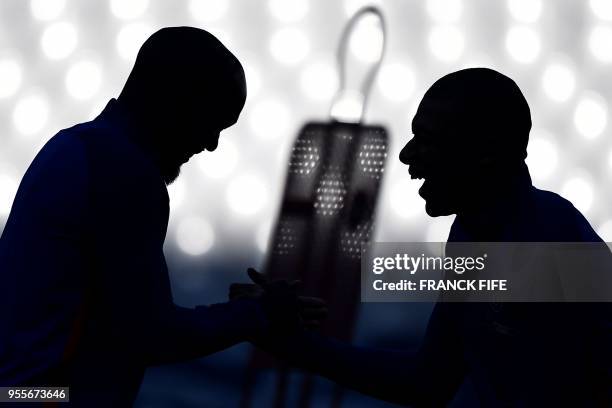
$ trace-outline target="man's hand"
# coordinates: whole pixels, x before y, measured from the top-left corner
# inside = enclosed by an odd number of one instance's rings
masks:
[[[274,330],[291,331],[301,326],[310,329],[318,327],[320,323],[327,315],[327,308],[325,302],[319,298],[302,296],[297,296],[297,291],[300,281],[289,282],[285,280],[270,281],[263,275],[251,267],[247,271],[249,278],[255,283],[235,283],[230,286],[229,295],[230,300],[246,298],[259,300]]]

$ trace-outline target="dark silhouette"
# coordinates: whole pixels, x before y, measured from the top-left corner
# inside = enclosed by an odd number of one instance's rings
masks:
[[[294,288],[287,284],[270,287],[265,294],[214,305],[185,308],[174,305],[162,248],[166,232],[169,211],[166,185],[177,177],[181,165],[197,152],[216,149],[220,132],[235,123],[247,98],[244,73],[239,61],[212,35],[198,28],[165,28],[152,35],[142,46],[133,69],[118,99],[111,100],[97,119],[61,131],[46,144],[33,161],[22,180],[0,242],[0,386],[69,386],[72,405],[116,407],[132,404],[147,366],[204,356],[241,342],[271,327],[293,327],[299,316]]]
[[[258,339],[257,344],[294,364],[367,394],[393,402],[418,406],[444,406],[450,402],[466,379],[470,379],[481,404],[487,407],[612,406],[612,317],[608,304],[532,303],[528,304],[438,303],[434,308],[423,343],[417,352],[371,349],[354,346],[310,333],[284,338]],[[411,177],[426,179],[419,192],[425,200],[427,213],[432,216],[457,214],[448,241],[496,242],[602,242],[585,219],[568,201],[553,193],[534,188],[524,161],[531,122],[529,107],[518,86],[509,78],[493,70],[481,68],[458,71],[441,78],[426,92],[413,121],[413,137],[401,152],[399,160],[408,165]]]

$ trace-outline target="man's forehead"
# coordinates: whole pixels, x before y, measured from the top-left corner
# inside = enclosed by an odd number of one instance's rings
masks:
[[[414,134],[420,133],[431,134],[435,134],[446,131],[453,119],[453,111],[450,103],[437,99],[425,97],[420,103],[412,122],[412,130]]]

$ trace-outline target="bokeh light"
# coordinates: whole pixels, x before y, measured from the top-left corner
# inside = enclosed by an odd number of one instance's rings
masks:
[[[572,176],[562,185],[560,194],[567,199],[581,212],[586,213],[590,210],[594,199],[594,192],[592,184],[586,177],[578,175],[579,176]]]
[[[302,61],[308,54],[310,50],[310,43],[309,39],[304,32],[296,28],[282,28],[273,34],[270,40],[270,52],[275,59],[283,64],[290,65],[294,65]]]
[[[12,204],[13,200],[18,188],[18,183],[16,179],[8,174],[0,173],[0,216],[6,216],[9,214]]]
[[[260,100],[256,105],[251,107],[249,117],[250,125],[253,131],[260,139],[269,140],[273,140],[282,137],[287,137],[290,127],[290,113],[288,107],[280,100],[273,98]]]
[[[231,140],[227,140],[227,137],[222,134],[218,147],[214,152],[205,151],[199,154],[196,160],[198,167],[203,174],[212,179],[220,179],[228,177],[235,168],[238,161],[238,150],[233,141]]]
[[[423,212],[424,214],[425,202],[418,194],[418,190],[422,184],[422,181],[413,180],[408,177],[410,177],[406,172],[405,179],[396,182],[392,187],[390,194],[390,203],[395,215],[404,218],[411,218],[416,216]]]
[[[535,130],[531,134],[528,146],[528,155],[526,161],[534,182],[540,182],[545,181],[552,176],[557,168],[559,160],[559,154],[557,146],[552,136],[546,132]]]
[[[51,59],[58,60],[68,57],[75,49],[78,43],[77,30],[73,24],[66,22],[57,22],[59,23],[54,23],[45,29],[41,38],[41,46],[45,54]]]
[[[612,21],[612,2],[608,0],[589,0],[589,4],[594,14],[599,18],[605,20]]]
[[[592,139],[601,135],[607,124],[607,109],[605,101],[601,96],[591,91],[581,98],[578,103],[574,112],[574,124],[578,132],[587,139]]]
[[[31,12],[34,18],[36,19],[45,21],[52,20],[60,16],[64,10],[66,4],[66,0],[30,0],[30,6]]]
[[[120,56],[125,59],[131,61],[135,60],[135,58],[140,47],[144,42],[155,30],[147,23],[138,22],[128,24],[121,28],[116,38],[116,47]]]
[[[185,253],[189,255],[196,256],[201,255],[209,251],[213,246],[215,239],[214,231],[209,222],[198,216],[188,216],[180,220],[176,229],[176,241],[179,248]]]
[[[416,79],[412,69],[406,64],[397,62],[395,63],[388,63],[383,66],[380,72],[378,82],[379,88],[382,94],[389,100],[393,102],[403,102],[409,100],[412,96],[416,86]]]
[[[533,63],[539,54],[541,46],[540,42],[540,38],[536,31],[531,28],[524,26],[511,27],[506,36],[506,47],[509,54],[519,63]]]
[[[252,216],[260,212],[268,202],[269,191],[266,185],[263,181],[261,177],[251,173],[247,173],[234,178],[230,183],[227,189],[226,198],[229,207],[237,214],[243,216]]]
[[[146,11],[149,6],[149,0],[110,0],[110,9],[114,16],[121,19],[134,19],[143,15]]]
[[[462,0],[427,0],[426,4],[426,8],[429,15],[435,22],[442,23],[452,23],[456,22],[461,18],[463,10],[463,4]]]
[[[451,62],[456,60],[463,54],[465,43],[463,32],[454,26],[448,25],[441,25],[433,27],[430,33],[428,43],[431,51],[435,57],[444,62]]]
[[[329,101],[337,91],[338,83],[338,76],[334,67],[329,63],[321,61],[317,61],[309,64],[303,69],[300,75],[300,87],[303,93],[311,99],[318,101]]]
[[[68,70],[65,81],[66,89],[71,96],[78,100],[84,100],[89,99],[96,95],[100,88],[102,81],[102,71],[99,65],[92,61],[85,60],[74,63]]]
[[[48,103],[44,97],[40,95],[33,94],[24,97],[19,100],[16,105],[13,114],[13,122],[16,129],[21,133],[25,135],[31,135],[41,131],[44,127],[49,117],[49,108]]]
[[[542,77],[542,85],[545,92],[549,98],[556,102],[566,102],[572,95],[576,86],[576,82],[575,75],[571,68],[561,63],[553,63],[546,67]]]
[[[596,26],[591,31],[589,38],[589,48],[594,57],[598,60],[602,62],[608,63],[612,62],[612,47],[609,45],[612,44],[612,27],[608,26]]]
[[[308,12],[309,8],[309,4],[308,0],[269,0],[268,3],[271,14],[281,22],[288,23],[296,22],[304,18]]]
[[[524,23],[532,23],[536,22],[539,18],[542,12],[542,0],[508,0],[507,4],[511,15],[517,20]]]
[[[22,70],[20,64],[15,60],[7,58],[0,59],[0,98],[7,98],[12,96],[16,93],[20,86],[22,81]]]
[[[216,21],[224,17],[228,10],[229,6],[228,0],[190,0],[189,5],[189,10],[195,19],[201,22],[208,23]]]

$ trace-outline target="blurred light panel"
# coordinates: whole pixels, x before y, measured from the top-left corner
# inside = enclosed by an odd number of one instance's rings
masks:
[[[519,63],[533,63],[539,55],[541,46],[540,42],[540,38],[536,31],[531,28],[524,26],[511,27],[506,36],[506,48],[509,54]]]
[[[0,216],[6,216],[9,214],[12,204],[13,200],[18,188],[18,183],[16,179],[12,177],[7,174],[0,173]]]
[[[529,141],[528,148],[528,155],[526,161],[531,175],[535,182],[541,182],[546,180],[553,175],[558,166],[559,158],[558,149],[553,137],[546,132],[536,131],[532,131]]]
[[[435,22],[442,23],[453,23],[459,21],[462,15],[463,9],[463,4],[462,0],[427,0],[426,4],[426,8],[429,15]]]
[[[9,58],[0,59],[0,98],[7,98],[12,96],[16,93],[20,86],[22,81],[22,70],[20,64],[14,60]]]
[[[511,15],[515,19],[521,22],[526,23],[532,23],[536,22],[539,18],[542,12],[542,0],[508,0],[507,5]]]
[[[53,23],[44,30],[41,39],[41,46],[45,55],[51,59],[58,60],[68,57],[76,48],[78,41],[77,30],[73,24],[66,22],[60,22],[56,23]]]
[[[238,161],[238,150],[235,145],[231,140],[226,140],[222,134],[218,148],[213,152],[204,151],[196,157],[198,167],[201,172],[206,176],[213,179],[220,179],[228,177],[235,168]]]
[[[273,34],[270,40],[270,51],[273,57],[280,63],[288,65],[295,65],[303,60],[308,54],[310,50],[310,43],[309,39],[304,32],[296,28],[282,28]]]
[[[580,211],[587,214],[593,204],[594,194],[592,183],[582,176],[574,176],[570,178],[562,185],[560,193],[563,197],[567,199]]]
[[[597,26],[592,29],[589,38],[589,48],[594,57],[598,60],[602,62],[608,63],[612,62],[612,41],[612,27],[608,26]]]
[[[207,23],[219,20],[226,15],[229,8],[229,0],[191,0],[189,3],[189,10],[194,18],[195,19],[201,22]]]
[[[423,182],[418,180],[412,180],[406,171],[405,179],[395,182],[390,193],[390,203],[394,214],[402,218],[413,218],[423,212],[425,207],[425,201],[418,195],[418,191]]]
[[[201,217],[195,216],[189,216],[180,220],[176,229],[176,241],[179,248],[185,253],[189,255],[196,256],[201,255],[209,251],[212,247],[215,241],[215,235],[213,229],[209,223]]]
[[[288,137],[288,133],[291,125],[290,119],[291,119],[289,110],[286,104],[276,99],[270,98],[258,101],[257,103],[250,107],[249,118],[249,122],[252,130],[260,139],[267,140],[271,140],[278,139],[282,137]]]
[[[66,0],[30,0],[30,8],[32,15],[35,19],[40,20],[46,21],[56,19],[61,15],[64,10],[66,4]]]
[[[578,132],[587,139],[592,139],[602,134],[607,124],[607,109],[605,101],[601,96],[595,93],[591,92],[582,97],[579,101],[574,112],[574,124]]]
[[[13,122],[16,129],[21,133],[25,135],[31,135],[41,131],[47,122],[49,115],[49,107],[45,98],[40,95],[31,95],[21,98],[16,105],[13,114]]]
[[[134,19],[142,16],[146,11],[149,6],[149,0],[110,0],[110,8],[113,15],[118,18],[123,19]]]
[[[612,2],[608,0],[590,0],[589,4],[592,11],[598,18],[605,20],[612,21]]]
[[[383,49],[383,44],[384,38],[380,21],[376,16],[369,14],[362,17],[357,23],[349,40],[349,50],[359,61],[367,63],[377,61],[381,56]]]
[[[304,18],[308,12],[309,8],[309,4],[308,0],[269,0],[268,3],[269,8],[272,15],[281,22],[288,23],[296,22]]]
[[[229,206],[235,213],[244,216],[253,216],[260,212],[268,202],[269,192],[265,184],[260,177],[253,174],[245,174],[235,178],[229,183],[226,194],[226,199]]]
[[[145,23],[138,22],[136,23],[131,23],[121,28],[116,38],[116,47],[119,54],[122,58],[130,61],[134,61],[140,47],[144,42],[154,31],[150,25]]]
[[[435,27],[430,31],[428,43],[430,50],[435,57],[444,62],[451,62],[456,60],[462,55],[465,44],[464,36],[461,30],[454,26],[450,25],[440,25]]]
[[[99,91],[102,81],[102,71],[99,65],[92,61],[85,60],[77,62],[70,67],[67,73],[65,83],[68,93],[74,98],[78,100],[86,100],[95,96]]]
[[[378,81],[379,89],[384,97],[393,102],[404,102],[410,99],[412,96],[416,86],[416,80],[412,69],[406,64],[397,62],[395,63],[388,63],[383,66],[380,71]]]
[[[543,73],[542,82],[543,89],[549,98],[556,102],[565,102],[571,97],[575,89],[576,82],[574,73],[570,67],[560,63],[553,63],[548,66]]]
[[[330,101],[333,96],[336,92],[338,87],[338,76],[334,67],[328,63],[320,61],[308,64],[302,71],[300,75],[300,87],[303,93],[312,100],[319,101]]]

